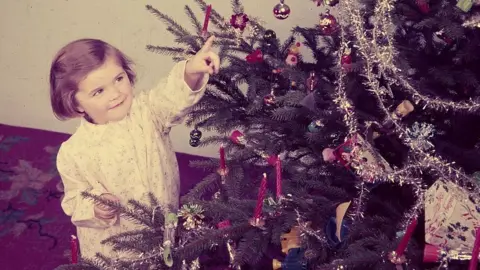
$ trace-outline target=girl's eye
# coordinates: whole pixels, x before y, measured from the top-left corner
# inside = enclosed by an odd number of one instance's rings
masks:
[[[123,80],[124,78],[124,76],[121,76],[117,78],[118,83],[119,82]]]
[[[98,89],[94,94],[93,96],[96,96],[103,93],[104,89]]]

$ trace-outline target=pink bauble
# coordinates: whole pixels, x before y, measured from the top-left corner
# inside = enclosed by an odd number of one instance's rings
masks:
[[[334,149],[330,148],[325,148],[322,152],[323,160],[326,162],[333,162],[337,159],[336,158],[334,154]]]

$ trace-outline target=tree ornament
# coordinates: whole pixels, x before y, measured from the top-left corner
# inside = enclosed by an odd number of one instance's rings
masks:
[[[255,51],[246,56],[246,61],[249,63],[259,63],[263,62],[263,55],[261,50],[260,49],[256,49]]]
[[[200,144],[200,140],[202,136],[202,132],[195,127],[195,129],[190,132],[190,139],[189,144],[193,147],[198,147]]]
[[[416,0],[416,4],[420,11],[424,14],[428,14],[430,10],[429,4],[427,0]]]
[[[330,14],[328,9],[327,9],[325,14],[320,14],[320,20],[319,27],[323,35],[330,35],[334,33],[338,30],[338,24],[336,18],[332,15]]]
[[[464,12],[469,12],[472,7],[473,6],[480,5],[480,1],[478,0],[458,0],[457,3],[456,7],[463,11]]]
[[[265,31],[264,34],[263,38],[265,42],[274,41],[276,38],[276,34],[273,30],[269,29]]]
[[[322,155],[325,162],[336,162],[348,169],[353,169],[358,176],[363,180],[369,183],[374,183],[386,173],[393,171],[393,170],[389,164],[378,152],[373,146],[357,133],[355,133],[343,143],[335,148],[333,152],[328,148],[323,150]]]
[[[193,230],[197,229],[201,226],[203,225],[203,219],[205,218],[204,211],[204,210],[201,205],[195,204],[186,204],[181,206],[181,208],[178,213],[178,217],[181,217],[183,221],[183,227],[187,230]]]
[[[273,107],[275,105],[275,101],[276,97],[275,97],[273,89],[272,89],[271,93],[265,96],[264,95],[263,101],[264,99],[264,104],[268,107]]]
[[[411,128],[407,129],[407,133],[409,136],[408,140],[413,147],[422,151],[427,152],[434,148],[434,145],[430,141],[435,134],[435,126],[431,124],[427,123],[421,123],[415,122]]]
[[[301,247],[301,238],[302,230],[297,226],[291,228],[289,232],[281,234],[280,238],[282,251],[286,256],[283,262],[279,261],[275,259],[272,260],[272,267],[274,270],[281,269],[307,269],[308,266],[305,257],[305,249]]]
[[[341,58],[341,64],[342,68],[346,70],[346,71],[350,71],[351,70],[352,58],[351,54],[352,52],[351,48],[347,45]]]
[[[190,139],[189,143],[190,145],[190,146],[194,147],[198,147],[200,144],[200,140],[198,139]]]
[[[274,52],[275,51],[276,39],[276,34],[273,30],[269,29],[264,32],[263,38],[262,49],[263,53],[270,54]]]
[[[333,7],[339,3],[339,0],[323,0],[323,4],[327,5],[328,6]]]
[[[345,243],[344,239],[346,238],[349,232],[349,225],[348,221],[344,220],[344,218],[347,212],[349,207],[350,207],[351,201],[347,201],[349,202],[344,202],[338,205],[336,209],[335,216],[331,216],[325,227],[325,234],[327,242],[332,248],[339,247]]]
[[[334,149],[330,148],[325,148],[322,152],[322,157],[325,162],[332,163],[336,160],[335,151]]]
[[[434,48],[436,49],[439,54],[444,50],[448,48],[449,49],[453,49],[454,46],[454,42],[452,38],[445,34],[444,30],[443,29],[433,33],[433,37],[432,39]]]
[[[297,90],[297,83],[295,81],[291,81],[290,83],[290,87],[289,90],[293,90],[291,91]]]
[[[202,132],[199,130],[198,129],[196,126],[195,129],[191,131],[190,136],[190,138],[195,139],[201,139],[202,135]]]
[[[323,124],[321,121],[322,120],[314,120],[316,121],[312,121],[308,126],[308,131],[312,133],[318,133],[324,125]]]
[[[285,4],[284,5],[284,0],[280,0],[280,1],[281,2],[274,6],[273,12],[274,16],[278,19],[283,20],[289,17],[291,11],[289,6]]]
[[[245,29],[247,22],[249,22],[249,19],[247,15],[243,13],[239,13],[231,16],[230,22],[231,26],[242,31]]]
[[[295,44],[290,47],[286,60],[286,64],[290,66],[296,66],[298,63],[299,47],[300,49],[301,44],[300,42],[296,42]]]

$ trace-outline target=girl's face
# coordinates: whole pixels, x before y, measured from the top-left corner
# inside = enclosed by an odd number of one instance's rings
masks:
[[[112,121],[119,121],[126,117],[130,110],[133,98],[133,87],[124,69],[117,62],[115,58],[109,56],[103,65],[92,71],[79,83],[77,92],[75,96],[79,104],[78,111],[85,113],[97,124],[105,124]]]

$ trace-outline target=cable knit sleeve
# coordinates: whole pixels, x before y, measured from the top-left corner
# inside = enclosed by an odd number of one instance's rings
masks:
[[[183,61],[176,64],[173,68],[168,77],[161,80],[159,84],[148,92],[148,104],[155,117],[166,129],[182,123],[192,106],[196,104],[201,99],[204,94],[209,77],[208,74],[204,76],[200,89],[195,91],[190,88],[185,81],[184,77],[186,61]]]
[[[76,226],[82,227],[99,228],[106,228],[116,223],[118,216],[110,220],[103,220],[95,217],[94,210],[94,200],[84,198],[81,194],[82,192],[86,191],[94,195],[98,195],[109,193],[101,189],[94,189],[85,178],[75,159],[75,155],[71,155],[62,144],[57,156],[57,169],[61,177],[64,187],[64,197],[61,203],[61,205],[66,215],[71,216],[72,223]]]

